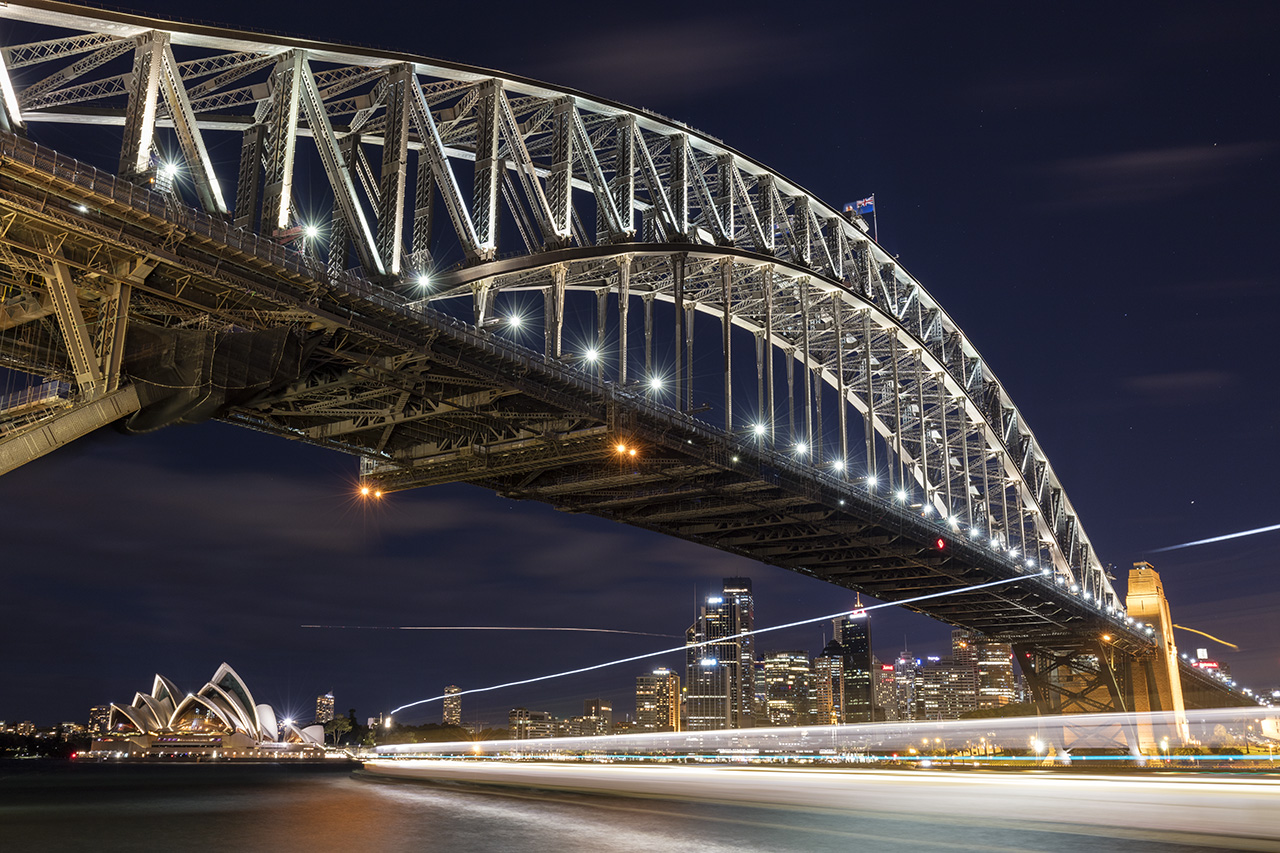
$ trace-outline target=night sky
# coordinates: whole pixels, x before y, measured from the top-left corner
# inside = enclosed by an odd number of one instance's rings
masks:
[[[1121,591],[1130,563],[1149,558],[1161,573],[1176,621],[1240,644],[1238,653],[1179,631],[1180,649],[1206,646],[1252,688],[1280,686],[1280,532],[1155,555],[1161,546],[1280,523],[1276,346],[1280,313],[1280,266],[1273,246],[1280,229],[1280,5],[1272,3],[1124,4],[826,4],[706,5],[664,15],[671,5],[595,4],[575,14],[558,4],[517,3],[459,4],[228,2],[202,7],[130,0],[139,10],[417,53],[533,77],[663,113],[722,139],[835,205],[876,193],[881,242],[952,314],[1003,382],[1050,458],[1103,562],[1115,563]],[[333,689],[340,712],[355,706],[361,718],[437,693],[446,683],[475,688],[678,644],[679,640],[611,635],[303,629],[303,625],[502,625],[599,627],[683,635],[696,601],[732,574],[754,579],[759,626],[829,613],[853,604],[845,590],[690,544],[458,485],[393,495],[374,510],[354,500],[355,460],[217,423],[129,438],[107,429],[0,479],[0,720],[83,721],[90,705],[129,700],[159,672],[196,690],[225,659],[243,675],[258,699],[307,720],[316,694]],[[464,698],[464,719],[504,724],[508,708],[522,704],[569,716],[597,694],[630,713],[638,664],[597,675]],[[947,653],[949,627],[919,617],[881,612],[873,619],[876,652],[889,660],[906,644],[918,655]],[[819,648],[823,625],[760,640],[761,649]],[[32,136],[57,147],[70,131],[39,124]],[[438,703],[413,719],[439,721]]]

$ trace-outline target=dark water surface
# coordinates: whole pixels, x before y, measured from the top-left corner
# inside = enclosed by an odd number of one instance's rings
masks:
[[[900,815],[765,808],[586,795],[451,787],[385,781],[333,767],[166,765],[103,765],[0,761],[0,852],[25,851],[236,851],[240,853],[403,851],[582,853],[589,851],[746,851],[910,851],[927,850],[1002,851],[1190,851],[1222,848],[1170,844],[1169,839],[1115,838],[1055,828],[1030,830],[1024,825],[980,825],[964,818],[919,820]]]

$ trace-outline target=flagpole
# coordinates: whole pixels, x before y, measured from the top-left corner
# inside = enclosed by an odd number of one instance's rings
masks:
[[[875,201],[875,197],[873,192],[872,197],[873,229],[873,238],[878,244],[878,222]]]

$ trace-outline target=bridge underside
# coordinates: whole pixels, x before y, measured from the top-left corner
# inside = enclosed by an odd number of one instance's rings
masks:
[[[199,214],[173,208],[157,195],[59,157],[12,136],[0,135],[0,257],[7,279],[43,301],[74,301],[76,310],[28,314],[1,327],[3,365],[43,376],[77,390],[33,419],[9,420],[0,436],[0,449],[11,450],[67,408],[86,412],[123,388],[138,404],[121,409],[123,428],[138,431],[211,418],[361,456],[368,481],[387,491],[457,481],[660,532],[812,576],[889,602],[949,590],[953,595],[912,606],[929,616],[1025,647],[1036,655],[1061,657],[1107,634],[1107,653],[1135,660],[1154,653],[1149,639],[1074,597],[1049,578],[905,505],[719,430],[582,370],[517,346],[356,277],[329,275],[297,253]],[[993,580],[1007,584],[974,592],[963,589]],[[1122,705],[1124,689],[1115,689],[1111,706]]]

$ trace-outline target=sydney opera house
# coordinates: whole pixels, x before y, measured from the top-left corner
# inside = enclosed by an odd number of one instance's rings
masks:
[[[222,663],[211,680],[196,692],[182,692],[169,678],[156,674],[150,694],[138,692],[130,704],[111,704],[108,734],[94,741],[93,752],[101,756],[112,754],[123,757],[247,759],[269,760],[324,757],[324,729],[318,724],[301,728],[289,720],[279,721],[270,704],[256,704],[246,684],[228,664]]]

